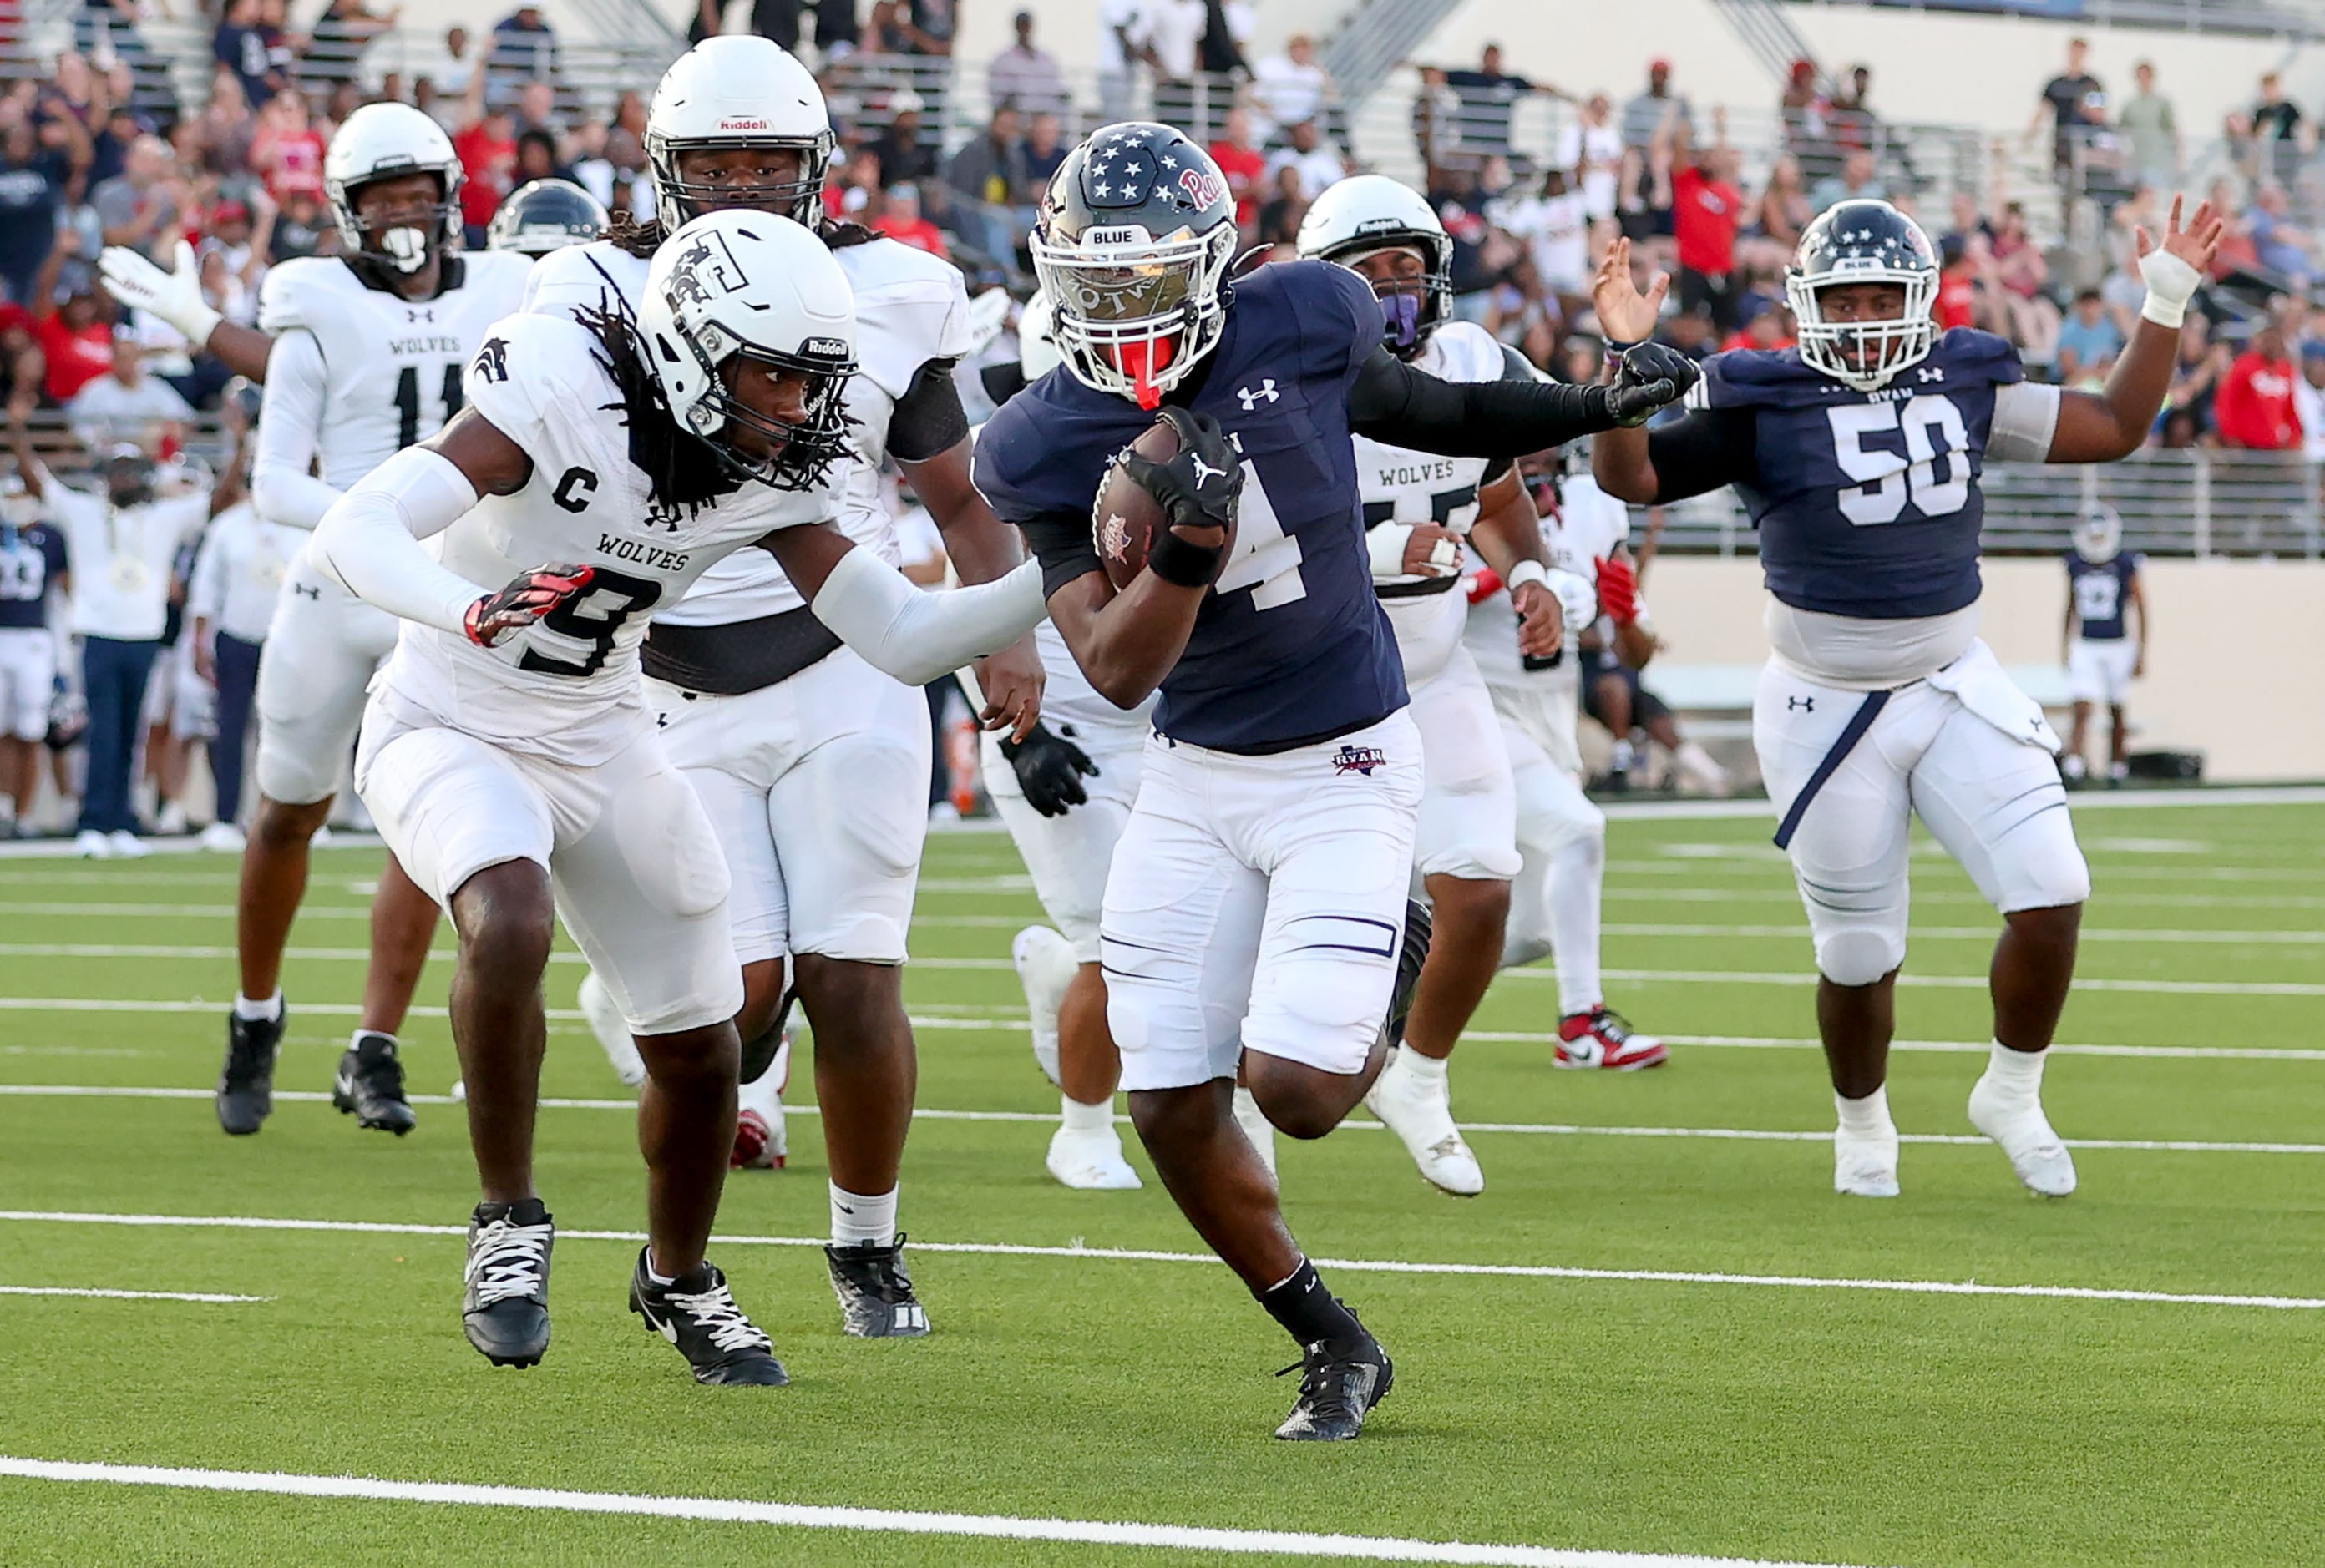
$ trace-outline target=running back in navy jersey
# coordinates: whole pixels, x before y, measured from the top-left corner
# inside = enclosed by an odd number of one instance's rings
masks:
[[[1369,725],[1405,705],[1406,690],[1394,638],[1372,589],[1348,412],[1348,390],[1381,337],[1381,310],[1367,284],[1348,269],[1306,261],[1267,267],[1237,284],[1221,341],[1198,374],[1165,401],[1215,417],[1246,459],[1234,551],[1213,592],[1204,598],[1183,655],[1162,683],[1155,728],[1172,739],[1228,752],[1270,752]],[[1091,545],[1090,508],[1107,464],[1153,420],[1125,398],[1092,390],[1058,369],[1019,393],[984,428],[976,451],[975,480],[999,516],[1025,527],[1052,589],[1099,566]]]
[[[2126,605],[2144,558],[2133,552],[2119,553],[2105,563],[2092,563],[2071,549],[2065,557],[2079,624],[2077,635],[2089,641],[2117,641],[2127,636]]]
[[[1941,336],[1928,357],[1876,392],[1861,392],[1804,364],[1796,351],[1736,350],[1711,358],[1689,405],[1749,417],[1751,429],[1738,434],[1739,461],[1731,480],[1760,534],[1760,553],[1768,589],[1782,603],[1810,611],[1874,620],[1931,616],[1959,611],[1979,597],[1978,544],[1984,506],[1979,475],[1994,417],[1996,388],[2024,379],[2016,350],[1995,335],[1958,327]],[[1672,475],[1691,493],[1700,490],[1683,474]]]
[[[61,534],[45,522],[21,528],[0,524],[0,629],[40,628],[46,624],[45,596],[67,570],[67,551]]]

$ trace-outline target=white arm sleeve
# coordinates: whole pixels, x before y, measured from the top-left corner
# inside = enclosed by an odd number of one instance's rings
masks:
[[[269,358],[255,454],[252,485],[254,505],[265,521],[312,530],[342,493],[310,473],[324,414],[326,370],[320,346],[310,332],[292,329],[277,338]]]
[[[1996,385],[1994,412],[1985,452],[1987,460],[2042,462],[2048,459],[2061,406],[2061,388],[2056,385],[2021,382]]]
[[[937,594],[922,592],[870,550],[850,549],[834,567],[811,605],[817,618],[875,668],[909,685],[923,686],[1017,640],[1046,613],[1039,563],[1029,560],[995,582]]]
[[[444,530],[477,503],[477,493],[459,467],[431,449],[416,447],[403,450],[374,470],[333,505],[315,530],[315,547],[333,571],[361,598],[400,617],[463,635],[468,608],[488,590],[448,569],[420,547],[420,541]]]

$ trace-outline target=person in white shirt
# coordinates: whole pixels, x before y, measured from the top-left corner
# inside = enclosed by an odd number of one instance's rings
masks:
[[[1131,66],[1141,55],[1143,30],[1143,0],[1099,0],[1095,9],[1099,30],[1095,61],[1099,102],[1108,104],[1128,102]]]
[[[1311,202],[1328,189],[1348,176],[1348,169],[1347,158],[1325,139],[1314,120],[1305,120],[1290,127],[1290,146],[1274,154],[1267,166],[1266,178],[1271,189],[1285,167],[1297,171],[1303,198]]]
[[[1273,140],[1281,128],[1317,118],[1338,98],[1338,88],[1329,73],[1315,62],[1313,39],[1303,32],[1288,39],[1283,53],[1264,57],[1254,65],[1251,95],[1260,123],[1254,130],[1263,144]]]
[[[153,422],[183,422],[193,419],[193,410],[175,389],[146,371],[143,348],[134,337],[116,332],[110,372],[88,383],[69,401],[66,411],[77,438],[94,454],[117,443],[139,441]]]
[[[205,850],[238,853],[245,844],[239,821],[245,749],[262,650],[290,565],[308,541],[305,530],[264,519],[249,502],[240,501],[220,511],[212,523],[195,567],[187,602],[197,672],[216,689],[216,735],[208,750],[216,798],[215,819],[200,836]]]
[[[198,479],[158,488],[156,466],[141,448],[127,444],[115,448],[106,463],[103,495],[74,490],[56,480],[32,452],[20,410],[9,420],[9,434],[27,493],[42,502],[65,535],[77,570],[72,574],[72,624],[82,643],[84,688],[89,715],[88,771],[75,848],[86,857],[139,856],[150,853],[140,838],[131,803],[131,772],[145,694],[166,624],[172,559],[182,542],[204,525],[214,508],[239,498],[241,482],[232,476],[215,492]]]
[[[1565,170],[1554,167],[1546,171],[1539,193],[1488,205],[1487,215],[1497,226],[1528,244],[1536,272],[1545,289],[1561,295],[1579,296],[1587,293],[1592,270],[1589,261],[1588,226],[1585,198],[1572,189]]]
[[[1612,121],[1611,103],[1604,94],[1594,94],[1583,106],[1577,119],[1561,129],[1554,160],[1557,167],[1569,172],[1570,186],[1579,191],[1590,221],[1614,217],[1617,203],[1618,176],[1625,149],[1621,131]]]

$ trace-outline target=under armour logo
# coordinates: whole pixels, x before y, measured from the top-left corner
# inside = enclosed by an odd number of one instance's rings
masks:
[[[1941,382],[1944,378],[1944,369],[1939,366],[1922,366],[1917,372],[1918,380],[1922,383]]]
[[[423,307],[406,306],[407,324],[415,324],[424,321],[433,325],[435,319],[434,307],[431,306]]]
[[[1787,711],[1813,711],[1814,700],[1812,696],[1787,696]]]
[[[1274,378],[1264,378],[1258,389],[1238,389],[1236,394],[1241,402],[1244,412],[1254,411],[1262,401],[1271,403],[1280,400]]]
[[[293,584],[291,588],[294,595],[304,596],[320,603],[320,586]]]

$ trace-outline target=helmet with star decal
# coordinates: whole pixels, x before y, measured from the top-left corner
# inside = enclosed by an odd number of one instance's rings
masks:
[[[1796,318],[1801,359],[1812,368],[1861,391],[1874,391],[1930,355],[1937,335],[1933,311],[1941,272],[1934,247],[1917,222],[1885,200],[1860,198],[1839,202],[1814,219],[1804,231],[1785,279],[1786,299]],[[1840,309],[1827,293],[1843,289],[1853,295]],[[1877,286],[1877,296],[1863,295],[1863,285]]]
[[[1133,121],[1099,129],[1067,155],[1050,183],[1030,246],[1042,291],[1052,302],[1054,343],[1070,374],[1092,388],[1126,397],[1151,410],[1216,347],[1224,328],[1227,277],[1237,240],[1235,203],[1219,167],[1200,146],[1176,128]]]

